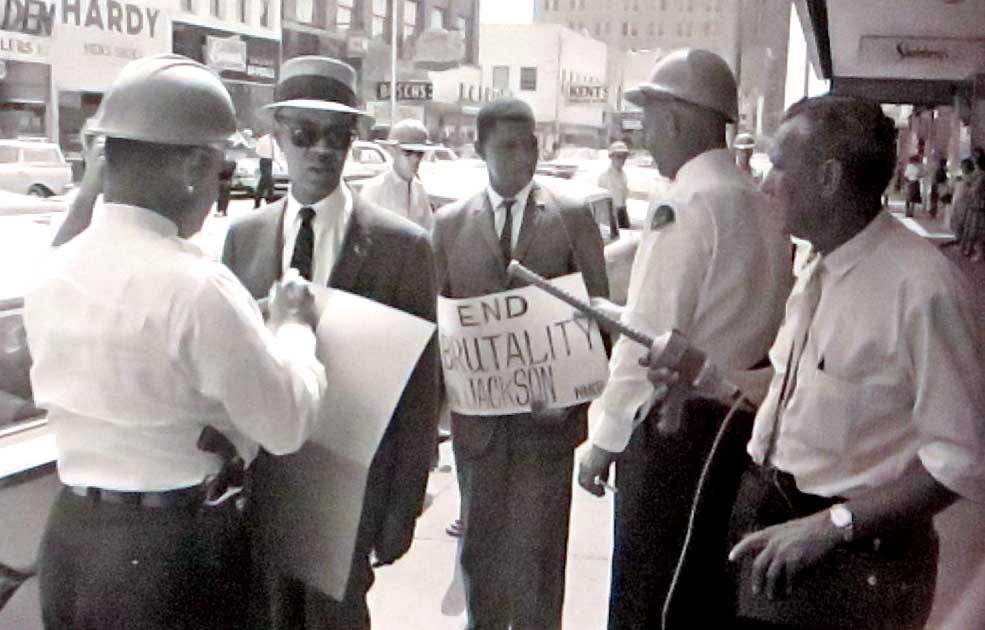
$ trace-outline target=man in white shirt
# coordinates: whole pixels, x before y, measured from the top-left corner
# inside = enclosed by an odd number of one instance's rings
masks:
[[[272,103],[263,109],[273,117],[273,135],[285,157],[291,182],[286,198],[232,221],[221,258],[255,297],[262,297],[284,272],[293,267],[314,283],[352,293],[433,322],[436,306],[433,256],[427,232],[410,221],[354,195],[340,177],[360,117],[365,115],[357,106],[356,74],[352,66],[328,57],[302,56],[284,62]],[[253,619],[257,627],[357,630],[371,627],[366,595],[373,582],[371,554],[377,566],[391,564],[405,554],[412,541],[416,519],[422,510],[437,420],[437,342],[435,337],[424,351],[408,381],[371,465],[346,594],[340,602],[285,576],[270,575],[274,590],[270,598],[272,619]],[[282,465],[274,458],[264,458],[262,465]],[[340,418],[339,422],[358,422],[359,418]]]
[[[46,628],[239,628],[245,604],[246,543],[242,512],[246,497],[228,482],[237,458],[248,466],[260,446],[283,454],[299,448],[314,425],[325,386],[325,371],[314,355],[314,305],[286,302],[284,290],[275,292],[267,328],[253,299],[231,273],[187,240],[200,229],[217,194],[223,141],[235,128],[233,105],[224,85],[205,66],[179,55],[162,55],[131,62],[106,93],[91,130],[105,136],[104,201],[77,226],[82,233],[60,247],[25,298],[24,321],[33,361],[31,376],[36,402],[48,410],[48,423],[55,436],[59,477],[65,487],[52,508],[39,556],[41,599]],[[216,454],[197,445],[208,426],[228,439],[229,452]]]
[[[393,160],[390,170],[367,181],[360,191],[362,197],[411,220],[430,232],[434,222],[432,208],[426,191],[418,176],[419,167],[426,153],[434,150],[435,146],[428,142],[428,131],[420,121],[413,119],[406,119],[398,122],[391,129],[387,140],[379,142],[386,147]]]
[[[922,628],[930,609],[937,569],[937,543],[930,517],[959,497],[985,501],[985,358],[969,291],[958,272],[933,245],[909,232],[882,210],[880,198],[892,174],[895,161],[895,128],[877,105],[843,97],[826,96],[798,102],[786,114],[770,156],[773,167],[763,187],[777,203],[788,231],[811,244],[787,304],[786,318],[770,353],[774,375],[765,400],[757,413],[748,451],[754,463],[743,478],[731,525],[734,546],[729,557],[737,565],[739,613],[747,628],[812,627],[822,617],[826,626],[842,628]]]
[[[627,145],[621,141],[616,141],[609,146],[608,153],[611,162],[609,168],[600,175],[597,182],[598,186],[607,190],[612,194],[614,207],[616,211],[618,225],[622,228],[630,227],[627,205],[627,200],[629,192],[627,178],[623,168],[629,153]]]
[[[649,148],[662,175],[673,181],[665,193],[652,201],[632,270],[626,309],[603,304],[625,323],[655,336],[673,330],[681,332],[715,364],[731,376],[763,364],[781,318],[789,284],[790,244],[767,212],[765,200],[737,168],[726,146],[726,123],[737,119],[736,84],[727,64],[718,56],[705,50],[680,49],[657,62],[647,83],[627,93],[627,98],[643,108]],[[685,407],[679,430],[673,428],[677,417],[661,422],[661,406],[650,403],[652,390],[639,360],[648,350],[624,336],[614,345],[607,387],[590,408],[591,448],[580,460],[579,483],[592,494],[603,495],[602,479],[616,457],[615,529],[609,616],[609,629],[659,627],[662,610],[684,540],[694,490],[705,458],[724,411],[698,402]]]

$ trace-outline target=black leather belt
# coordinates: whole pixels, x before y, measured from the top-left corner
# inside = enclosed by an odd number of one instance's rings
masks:
[[[202,484],[190,487],[165,491],[141,492],[131,492],[110,490],[95,487],[75,486],[66,486],[72,494],[98,502],[133,505],[152,508],[160,508],[183,507],[202,504],[205,499],[205,491]]]

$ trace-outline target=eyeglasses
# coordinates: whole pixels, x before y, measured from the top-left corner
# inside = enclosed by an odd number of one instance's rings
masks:
[[[278,122],[287,128],[292,143],[298,148],[305,149],[314,146],[320,139],[324,139],[326,146],[331,149],[347,149],[355,136],[355,132],[350,127],[341,125],[332,125],[322,126],[307,120],[297,121],[278,118]]]

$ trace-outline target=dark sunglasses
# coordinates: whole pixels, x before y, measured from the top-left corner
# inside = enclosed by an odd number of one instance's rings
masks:
[[[305,149],[314,146],[320,139],[324,139],[328,148],[347,150],[356,134],[349,126],[335,125],[324,126],[308,121],[295,121],[278,118],[278,122],[287,128],[292,144],[298,148]]]

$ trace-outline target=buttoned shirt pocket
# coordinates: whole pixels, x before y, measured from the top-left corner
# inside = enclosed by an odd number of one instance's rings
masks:
[[[812,448],[832,453],[843,453],[848,450],[853,438],[855,425],[861,413],[864,397],[864,387],[858,382],[850,381],[833,375],[827,371],[816,367],[804,374],[802,365],[796,390],[782,422],[782,434]],[[797,406],[812,411],[808,413],[798,413]]]

